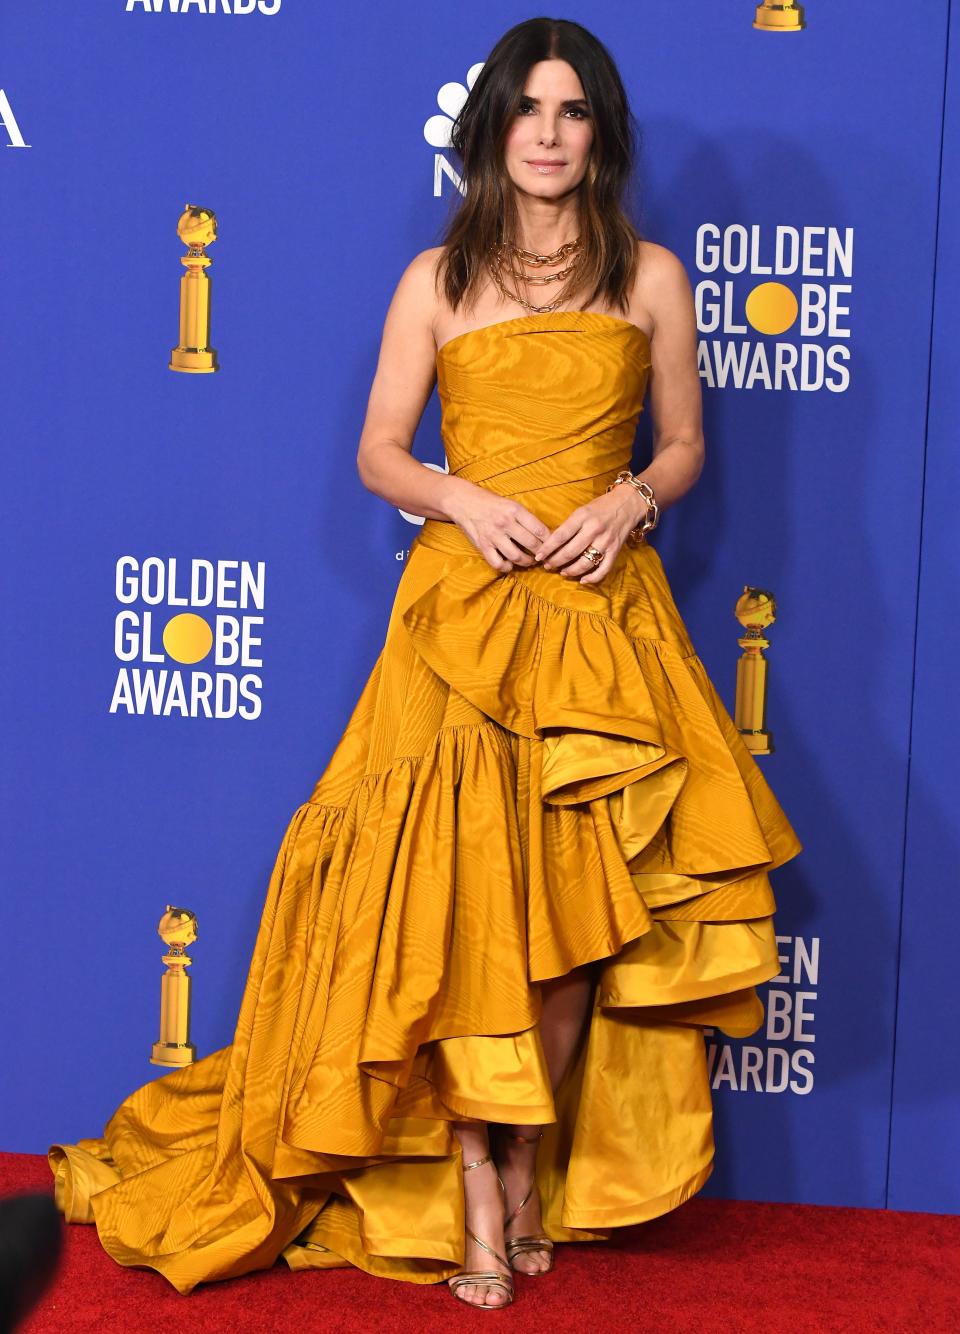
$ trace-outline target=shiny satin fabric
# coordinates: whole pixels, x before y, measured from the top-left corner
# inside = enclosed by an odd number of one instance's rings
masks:
[[[463,1190],[455,1118],[547,1125],[538,1160],[545,1229],[557,1241],[591,1240],[673,1209],[701,1187],[712,1171],[714,1148],[703,1026],[745,1037],[764,1021],[756,986],[779,972],[769,871],[801,851],[798,839],[695,654],[654,546],[624,547],[602,583],[585,586],[540,568],[495,572],[454,524],[425,520],[398,584],[384,642],[336,749],[310,797],[293,813],[273,870],[232,1045],[134,1091],[114,1113],[101,1137],[50,1148],[58,1200],[68,1220],[95,1222],[103,1246],[120,1264],[153,1266],[180,1291],[270,1265],[281,1254],[293,1269],[351,1264],[391,1278],[430,1283],[455,1274],[463,1257]],[[552,528],[628,466],[650,367],[648,338],[630,322],[594,313],[526,315],[458,336],[441,348],[437,364],[443,435],[450,471],[521,502]],[[589,962],[595,982],[585,1035],[561,1088],[551,1091],[539,1034],[541,983]]]

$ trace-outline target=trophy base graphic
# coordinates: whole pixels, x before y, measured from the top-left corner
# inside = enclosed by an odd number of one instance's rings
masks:
[[[196,1059],[196,1049],[193,1043],[172,1043],[158,1042],[153,1045],[150,1063],[157,1065],[171,1067],[182,1067],[193,1063]]]
[[[192,373],[211,373],[220,370],[215,349],[184,348],[178,346],[172,350],[168,368],[177,371]]]
[[[803,5],[793,0],[764,0],[757,7],[753,27],[764,31],[799,31],[806,27]]]

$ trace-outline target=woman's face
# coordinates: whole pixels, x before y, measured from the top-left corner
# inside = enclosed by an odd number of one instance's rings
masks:
[[[556,199],[576,188],[585,176],[594,136],[593,125],[579,77],[571,65],[563,60],[554,59],[535,63],[528,72],[522,100],[505,141],[505,167],[510,178],[519,190],[542,199]]]

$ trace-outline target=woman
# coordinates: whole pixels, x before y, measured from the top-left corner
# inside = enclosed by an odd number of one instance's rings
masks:
[[[630,167],[629,115],[621,81],[604,47],[576,23],[536,18],[507,32],[486,61],[453,131],[468,190],[443,246],[418,255],[404,272],[390,306],[357,461],[364,484],[392,504],[426,517],[400,580],[383,647],[324,775],[291,820],[277,857],[232,1046],[132,1093],[98,1139],[50,1149],[59,1202],[69,1218],[96,1222],[103,1245],[121,1264],[154,1266],[181,1291],[286,1259],[293,1268],[351,1265],[415,1283],[447,1279],[458,1299],[489,1309],[513,1300],[513,1273],[545,1274],[556,1241],[597,1238],[675,1207],[702,1186],[712,1170],[713,1145],[703,1026],[745,1036],[763,1021],[755,985],[779,972],[768,873],[801,846],[696,656],[647,533],[699,477],[703,459],[695,318],[687,275],[670,251],[639,239],[620,207]],[[436,377],[450,472],[442,475],[410,457],[411,441]],[[634,478],[627,467],[647,386],[655,419],[654,460]]]

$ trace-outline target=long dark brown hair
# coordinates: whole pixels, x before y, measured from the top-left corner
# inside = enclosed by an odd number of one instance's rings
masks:
[[[576,292],[590,291],[582,306],[590,306],[601,293],[608,304],[625,311],[636,267],[640,234],[625,212],[623,200],[632,176],[635,147],[639,136],[615,62],[601,42],[585,28],[572,21],[539,17],[516,24],[499,39],[483,66],[451,130],[451,144],[462,163],[466,192],[442,239],[443,250],[437,266],[437,282],[451,308],[473,304],[484,278],[490,247],[502,240],[517,242],[518,219],[513,184],[506,173],[503,154],[506,136],[523,100],[523,92],[530,67],[543,60],[560,59],[570,63],[580,79],[595,131],[589,163],[579,190],[581,252],[576,272]]]

